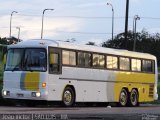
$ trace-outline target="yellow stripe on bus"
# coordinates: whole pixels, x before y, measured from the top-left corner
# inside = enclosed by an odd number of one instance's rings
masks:
[[[39,89],[40,75],[41,74],[37,72],[33,72],[31,73],[26,73],[24,81],[24,86],[25,90],[36,91],[40,90]]]
[[[155,74],[143,73],[129,72],[119,72],[116,76],[116,81],[132,82],[141,83],[145,83],[143,82],[148,83],[154,83],[155,79]]]
[[[155,78],[155,74],[138,73],[128,72],[118,72],[116,75],[116,81],[114,87],[114,98],[116,102],[119,102],[119,96],[122,89],[123,88],[127,88],[130,93],[132,89],[135,88],[138,90],[139,94],[139,102],[148,101],[153,101],[153,98],[149,97],[149,91],[150,85],[154,85]]]

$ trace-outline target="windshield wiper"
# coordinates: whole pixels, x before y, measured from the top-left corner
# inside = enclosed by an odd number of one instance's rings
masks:
[[[18,63],[12,70],[13,73],[17,68],[20,69]]]
[[[33,70],[29,67],[28,66],[28,71],[33,72]]]

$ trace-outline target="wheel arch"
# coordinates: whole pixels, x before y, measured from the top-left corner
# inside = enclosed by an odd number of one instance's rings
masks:
[[[126,93],[129,93],[129,91],[128,87],[122,87],[121,91],[123,89],[124,89],[128,92]]]
[[[130,94],[133,89],[135,89],[137,92],[139,97],[139,93],[138,88],[134,88],[134,87],[130,89],[127,87],[122,87],[121,91],[123,89],[125,89],[127,91],[128,95]]]
[[[69,87],[73,90],[75,97],[75,102],[76,100],[76,91],[74,86],[73,85],[69,85],[69,84],[65,86],[62,93],[62,100],[63,98],[63,93],[66,88]]]

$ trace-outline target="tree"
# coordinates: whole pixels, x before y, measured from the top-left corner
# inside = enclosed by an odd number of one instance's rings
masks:
[[[5,45],[15,44],[19,42],[17,38],[13,37],[9,38],[3,37],[5,38],[0,38],[0,44]],[[20,41],[22,41],[21,39]]]
[[[132,31],[129,31],[128,33],[127,40],[128,38],[127,45],[126,47],[125,37],[125,33],[122,33],[118,34],[112,41],[111,39],[107,41],[102,43],[102,47],[106,47],[119,49],[123,49],[132,50],[133,48],[133,35]]]
[[[94,45],[95,46],[96,45],[95,42],[90,42],[90,40],[87,44],[86,42],[86,45]]]
[[[8,43],[6,39],[7,38],[0,38],[0,44],[5,45],[9,44]]]

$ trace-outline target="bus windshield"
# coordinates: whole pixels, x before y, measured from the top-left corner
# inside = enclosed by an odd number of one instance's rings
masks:
[[[10,49],[8,50],[7,61],[5,70],[8,71],[46,71],[47,67],[46,60],[46,50],[41,48],[33,48],[21,49],[17,49],[13,48],[15,49]]]

